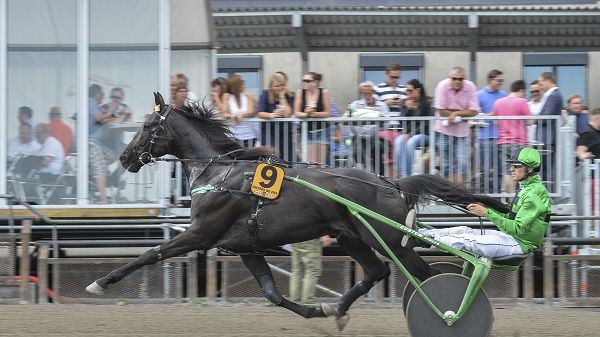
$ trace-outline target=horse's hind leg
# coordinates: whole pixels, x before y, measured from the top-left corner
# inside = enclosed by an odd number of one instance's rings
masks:
[[[339,246],[361,265],[365,273],[365,277],[361,281],[357,283],[338,300],[338,306],[336,314],[336,320],[339,330],[342,330],[348,322],[347,311],[351,305],[356,299],[365,294],[379,281],[384,279],[389,276],[390,270],[387,265],[380,260],[369,246],[359,240],[340,235],[337,239]]]
[[[133,261],[123,266],[112,271],[106,276],[95,281],[86,288],[87,291],[98,295],[102,295],[109,285],[119,281],[143,266],[153,264],[159,261],[183,254],[198,249],[198,241],[195,235],[191,232],[186,231],[181,233],[171,240],[161,245],[149,249]]]
[[[245,265],[253,275],[261,287],[266,298],[270,300],[275,305],[283,307],[296,313],[305,318],[322,317],[326,317],[333,313],[333,309],[323,303],[320,307],[310,306],[306,306],[295,303],[288,300],[283,297],[276,286],[274,280],[272,273],[264,257],[260,255],[243,255],[241,258]]]

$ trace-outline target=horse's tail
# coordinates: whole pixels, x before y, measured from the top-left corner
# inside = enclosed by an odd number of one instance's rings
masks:
[[[508,213],[510,210],[509,206],[495,199],[488,196],[470,193],[458,184],[452,183],[441,177],[429,174],[419,174],[393,181],[401,191],[405,193],[405,198],[409,207],[412,208],[420,201],[421,197],[429,196],[433,196],[446,202],[462,205],[466,205],[475,202],[481,203],[487,206],[495,209],[503,213]]]

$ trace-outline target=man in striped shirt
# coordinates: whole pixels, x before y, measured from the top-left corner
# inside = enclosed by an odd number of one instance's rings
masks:
[[[385,74],[386,72],[386,82],[378,84],[375,88],[375,94],[378,100],[385,103],[388,107],[390,112],[390,116],[395,117],[400,116],[402,101],[407,97],[406,92],[406,88],[403,86],[398,84],[400,77],[401,69],[399,65],[393,62],[386,64]]]
[[[375,88],[375,95],[377,99],[387,105],[389,110],[388,116],[393,117],[397,117],[401,116],[401,108],[403,101],[407,96],[405,87],[399,84],[401,69],[397,63],[391,62],[386,65],[385,71],[386,75],[386,81],[377,85]],[[392,121],[387,124],[387,131],[380,132],[379,135],[384,138],[389,142],[393,144],[395,138],[400,135],[401,129],[400,121]]]

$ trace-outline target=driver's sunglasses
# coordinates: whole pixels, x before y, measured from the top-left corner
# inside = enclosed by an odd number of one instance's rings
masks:
[[[510,167],[511,171],[513,169],[519,169],[524,167],[524,165],[522,164],[511,164]]]

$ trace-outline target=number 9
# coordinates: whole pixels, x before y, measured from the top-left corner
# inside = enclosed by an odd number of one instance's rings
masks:
[[[275,183],[277,179],[277,172],[275,168],[270,166],[267,166],[263,167],[260,173],[263,181],[259,181],[259,185],[264,188],[268,188],[272,187]]]

